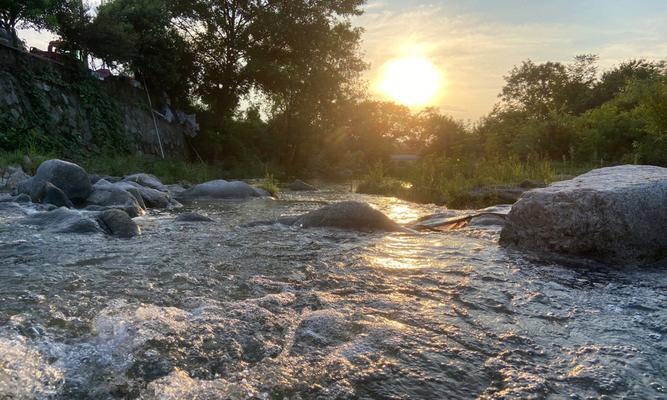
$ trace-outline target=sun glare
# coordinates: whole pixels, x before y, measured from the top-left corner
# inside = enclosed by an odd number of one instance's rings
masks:
[[[382,73],[378,88],[380,92],[389,97],[396,102],[402,104],[409,106],[422,106],[427,105],[432,101],[438,93],[441,87],[441,74],[433,63],[427,59],[422,57],[408,57],[389,61],[383,67]]]

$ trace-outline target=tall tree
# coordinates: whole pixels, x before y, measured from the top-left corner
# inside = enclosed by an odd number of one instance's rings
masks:
[[[147,81],[151,88],[163,90],[182,106],[188,102],[189,89],[193,71],[193,54],[189,47],[172,23],[172,16],[166,0],[114,0],[99,7],[95,18],[86,30],[86,47],[96,56],[108,62],[121,64],[132,70],[138,79]]]

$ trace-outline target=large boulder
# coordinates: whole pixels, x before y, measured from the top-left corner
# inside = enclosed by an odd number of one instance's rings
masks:
[[[85,200],[89,196],[92,191],[92,186],[89,178],[85,170],[76,164],[56,159],[46,161],[41,164],[32,178],[31,178],[20,183],[17,189],[20,193],[25,193],[31,196],[34,201],[39,201],[44,189],[45,182],[49,182],[63,191],[71,201],[76,202]]]
[[[326,227],[363,231],[405,231],[406,229],[390,219],[384,214],[365,203],[353,201],[346,201],[328,205],[319,209],[305,214],[293,220],[292,225],[305,228]]]
[[[89,205],[93,205],[114,208],[123,210],[132,217],[136,217],[143,214],[144,211],[137,199],[129,192],[113,185],[108,182],[101,180],[96,183],[94,190],[86,200]]]
[[[97,217],[99,224],[106,233],[121,238],[130,238],[140,234],[140,230],[136,223],[134,222],[126,212],[116,209],[101,211]]]
[[[612,264],[639,264],[657,261],[667,256],[667,169],[651,166],[625,165],[594,170],[573,179],[556,183],[546,188],[535,189],[524,194],[514,206],[508,216],[508,221],[501,234],[500,243],[530,250],[552,252],[585,257]]]
[[[35,213],[19,221],[21,224],[39,227],[52,232],[61,233],[97,233],[101,232],[100,226],[86,214],[76,210],[71,210],[65,207],[61,207],[51,211]]]
[[[215,180],[193,186],[193,187],[182,192],[178,195],[178,199],[186,200],[203,199],[244,199],[252,197],[264,197],[263,194],[253,187],[244,182],[236,181]]]

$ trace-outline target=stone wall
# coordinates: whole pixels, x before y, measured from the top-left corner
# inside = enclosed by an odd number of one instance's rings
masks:
[[[99,148],[104,139],[92,128],[90,112],[86,102],[91,100],[85,94],[73,89],[72,81],[77,75],[72,73],[71,68],[57,62],[29,54],[0,44],[0,110],[4,119],[20,121],[29,128],[36,115],[48,121],[46,125],[54,127],[48,135],[69,135],[84,148],[80,150],[95,152]],[[160,155],[160,149],[156,132],[144,89],[131,86],[128,81],[117,78],[112,78],[105,81],[93,82],[94,88],[104,93],[114,104],[107,109],[116,113],[124,131],[122,139],[130,150],[149,154]],[[170,123],[157,116],[159,130],[165,154],[172,157],[185,157],[188,152],[184,126],[177,123]]]

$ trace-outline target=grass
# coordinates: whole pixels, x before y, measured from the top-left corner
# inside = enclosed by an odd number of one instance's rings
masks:
[[[275,179],[272,173],[266,172],[265,176],[259,184],[258,187],[265,190],[273,196],[275,197],[278,193],[280,189],[279,188]]]
[[[407,166],[394,165],[387,169],[380,165],[374,166],[357,187],[357,192],[364,193],[396,196],[406,200],[427,203],[445,204],[457,208],[486,206],[493,202],[493,198],[481,199],[481,203],[473,204],[472,197],[468,194],[471,189],[481,186],[515,186],[526,180],[534,180],[548,184],[563,175],[578,174],[595,166],[555,165],[545,159],[531,159],[524,161],[515,158],[488,160],[465,160],[432,158],[422,160],[417,163]],[[395,177],[400,176],[400,180]]]
[[[146,155],[130,155],[126,156],[97,156],[67,160],[81,165],[89,173],[94,173],[102,175],[123,176],[138,173],[149,173],[155,175],[164,183],[198,183],[216,179],[240,179],[258,177],[265,172],[265,177],[261,185],[264,189],[273,194],[277,193],[278,188],[272,174],[267,173],[268,167],[262,164],[240,165],[230,170],[221,165],[212,163],[190,162],[178,159],[163,159],[159,157]],[[0,168],[12,164],[21,165],[27,173],[32,175],[40,164],[45,160],[58,157],[54,155],[43,155],[28,151],[28,157],[32,160],[31,165],[25,165],[24,160],[25,153],[20,151],[8,152],[0,151]]]

